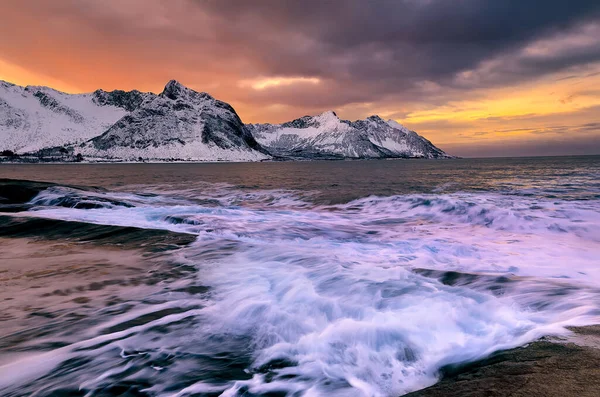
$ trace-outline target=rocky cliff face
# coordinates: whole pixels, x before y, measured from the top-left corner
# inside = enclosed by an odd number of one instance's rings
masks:
[[[100,106],[113,106],[118,107],[130,112],[136,110],[144,101],[144,100],[153,98],[157,95],[150,93],[143,93],[137,90],[129,91],[116,90],[109,92],[100,89],[93,92],[93,102]]]
[[[113,98],[107,97],[107,101],[129,107],[135,106],[134,110],[119,120],[101,135],[93,139],[82,148],[83,155],[130,159],[161,159],[200,160],[259,160],[268,158],[268,154],[253,138],[235,111],[229,104],[215,99],[207,93],[194,91],[173,80],[166,85],[162,93],[142,98],[135,95],[127,97],[121,94]]]

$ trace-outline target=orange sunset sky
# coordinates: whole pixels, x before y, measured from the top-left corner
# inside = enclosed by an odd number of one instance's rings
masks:
[[[233,105],[244,122],[279,122],[332,109],[342,118],[353,120],[375,114],[396,120],[423,135],[449,153],[461,156],[483,156],[600,154],[600,1],[459,1],[439,0],[373,1],[351,0],[343,1],[143,0],[105,1],[71,0],[3,0],[0,30],[0,79],[21,85],[46,85],[70,93],[89,92],[99,88],[160,92],[167,81],[173,78],[196,90],[206,92]]]

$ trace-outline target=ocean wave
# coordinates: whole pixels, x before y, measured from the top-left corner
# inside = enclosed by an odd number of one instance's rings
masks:
[[[193,277],[181,281],[180,292],[159,288],[150,299],[159,302],[155,306],[110,316],[88,330],[83,339],[51,353],[7,366],[1,372],[12,375],[34,362],[51,363],[29,375],[24,371],[20,383],[36,385],[36,379],[46,379],[44,394],[70,378],[85,392],[107,390],[119,382],[137,382],[138,392],[158,396],[291,394],[295,395],[394,396],[431,385],[445,365],[475,360],[500,349],[518,346],[544,335],[566,333],[565,326],[594,323],[600,321],[600,269],[596,258],[600,248],[600,201],[575,201],[485,193],[426,194],[363,198],[342,204],[323,205],[290,191],[249,191],[222,185],[207,186],[182,192],[149,190],[146,194],[119,192],[82,192],[49,188],[31,201],[32,211],[16,214],[104,225],[165,230],[195,235],[195,241],[169,254],[173,261],[197,269]],[[68,368],[48,381],[51,368]],[[76,201],[101,205],[79,207]],[[79,368],[66,364],[80,359]]]

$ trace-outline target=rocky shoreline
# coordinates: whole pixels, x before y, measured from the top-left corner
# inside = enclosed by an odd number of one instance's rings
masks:
[[[468,397],[491,396],[564,397],[569,396],[588,397],[596,397],[600,395],[600,325],[570,328],[574,333],[567,338],[543,338],[526,346],[497,353],[483,360],[468,364],[444,369],[441,381],[431,387],[407,394],[406,397]]]

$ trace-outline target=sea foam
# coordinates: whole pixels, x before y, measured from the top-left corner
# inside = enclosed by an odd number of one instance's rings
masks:
[[[600,321],[600,270],[596,253],[600,252],[600,203],[596,201],[566,201],[487,193],[464,193],[370,197],[336,205],[317,205],[288,191],[240,191],[222,186],[212,186],[209,194],[163,192],[143,194],[49,190],[32,200],[36,207],[24,215],[102,224],[167,230],[197,235],[196,242],[172,254],[174,261],[197,268],[194,282],[209,287],[207,294],[193,297],[161,292],[170,307],[194,307],[188,311],[163,317],[130,332],[101,335],[112,325],[131,321],[124,315],[113,316],[81,338],[93,341],[100,337],[105,342],[95,350],[92,342],[61,349],[71,358],[82,354],[97,364],[100,374],[80,373],[77,378],[83,389],[102,387],[117,373],[131,371],[132,352],[154,358],[146,363],[152,368],[129,375],[134,379],[156,372],[155,383],[146,390],[155,395],[185,395],[212,393],[257,395],[272,392],[312,396],[324,395],[395,396],[434,384],[442,366],[476,360],[497,350],[519,346],[544,335],[566,333],[565,326],[595,323]],[[194,382],[168,386],[166,379],[176,379],[191,371],[202,372]],[[75,202],[79,193],[82,201],[98,204],[81,209]],[[169,332],[151,333],[152,327],[170,325]],[[200,369],[186,358],[190,355],[203,360]],[[120,352],[117,356],[104,354],[111,346]],[[176,358],[156,364],[163,355]],[[188,318],[194,319],[183,326],[176,325]]]

